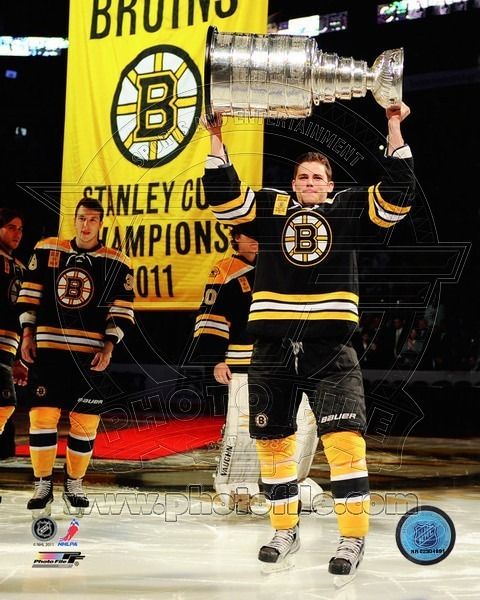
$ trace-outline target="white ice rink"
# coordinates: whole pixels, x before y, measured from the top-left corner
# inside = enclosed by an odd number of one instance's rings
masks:
[[[337,542],[336,520],[332,514],[301,516],[301,548],[296,557],[296,567],[281,573],[265,575],[260,572],[256,556],[259,547],[271,538],[271,530],[266,517],[235,515],[199,515],[200,510],[210,512],[210,503],[192,499],[189,505],[178,495],[168,496],[168,521],[165,514],[136,515],[118,508],[122,503],[117,495],[117,514],[109,514],[113,496],[104,496],[122,491],[117,488],[91,487],[87,491],[98,499],[95,509],[80,521],[80,528],[74,539],[79,546],[61,550],[80,551],[84,558],[71,568],[31,568],[38,551],[59,551],[56,545],[51,548],[37,547],[31,531],[31,519],[24,506],[31,493],[24,491],[0,490],[3,500],[0,506],[0,599],[51,600],[55,598],[82,598],[86,600],[146,600],[162,598],[174,600],[296,599],[387,600],[480,600],[480,498],[477,487],[458,490],[423,490],[416,492],[420,504],[434,505],[446,511],[453,520],[457,535],[455,547],[448,558],[433,566],[419,566],[406,560],[396,547],[395,528],[406,507],[401,503],[387,512],[377,501],[380,513],[373,518],[364,561],[355,580],[340,590],[335,590],[326,566]],[[58,488],[52,515],[59,526],[55,542],[66,533],[71,517],[64,515],[60,492]],[[156,501],[156,513],[162,512],[166,494],[154,495],[147,498],[151,505]],[[125,490],[133,512],[139,509],[134,490]]]

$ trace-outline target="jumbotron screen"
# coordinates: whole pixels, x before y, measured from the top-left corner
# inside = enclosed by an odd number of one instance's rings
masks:
[[[426,17],[428,8],[434,14],[443,15],[467,10],[467,0],[394,0],[394,1],[378,5],[377,10],[377,23],[382,24],[405,20],[411,20]]]

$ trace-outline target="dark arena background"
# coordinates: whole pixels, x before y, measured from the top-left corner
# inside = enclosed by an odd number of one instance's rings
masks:
[[[0,567],[0,598],[44,598],[55,588],[65,597],[77,590],[92,598],[193,598],[248,597],[377,599],[437,598],[469,599],[480,598],[480,522],[478,516],[480,472],[480,343],[479,283],[480,273],[479,134],[480,78],[479,55],[480,0],[407,3],[365,0],[273,1],[269,3],[269,32],[295,28],[296,19],[320,14],[320,31],[312,30],[322,51],[366,60],[369,65],[385,48],[405,48],[404,100],[413,111],[402,127],[405,139],[413,150],[418,187],[416,203],[407,225],[394,232],[390,244],[402,250],[388,254],[366,247],[359,260],[361,279],[361,321],[354,342],[362,365],[369,422],[366,438],[371,487],[382,495],[398,491],[447,510],[457,526],[457,545],[450,557],[435,567],[418,567],[405,560],[394,547],[394,532],[379,531],[368,580],[363,572],[347,596],[316,586],[315,568],[308,572],[308,588],[298,574],[265,586],[246,557],[237,560],[233,546],[249,536],[253,544],[248,553],[255,557],[257,529],[267,527],[265,517],[219,517],[214,542],[203,536],[201,512],[189,511],[191,521],[165,533],[165,519],[136,533],[127,528],[143,521],[142,511],[135,522],[131,509],[121,531],[105,521],[81,539],[85,559],[70,580],[31,576],[34,551],[26,505],[32,477],[28,453],[28,420],[24,390],[18,389],[19,406],[0,439],[0,544],[3,556],[10,552],[9,567]],[[211,491],[228,390],[215,382],[209,369],[187,363],[196,312],[167,310],[136,312],[137,327],[115,351],[111,369],[121,393],[104,416],[87,478],[93,494],[122,490],[127,494],[174,493],[195,486],[195,501]],[[58,234],[68,51],[67,47],[55,55],[0,55],[0,138],[2,142],[0,206],[18,207],[25,216],[24,238],[17,254],[25,263],[38,239]],[[289,189],[292,157],[315,148],[331,157],[338,186],[370,182],[371,161],[358,156],[363,145],[379,149],[385,144],[383,111],[369,94],[366,99],[320,105],[309,120],[267,120],[264,131],[263,185]],[[0,36],[24,37],[41,36],[68,39],[68,1],[2,0],[0,7]],[[100,549],[94,549],[95,539],[104,551],[140,553],[121,572],[109,567],[109,583],[98,566],[89,567]],[[328,491],[330,470],[319,447],[310,476]],[[216,565],[213,573],[198,565],[191,571],[200,543],[217,548],[209,560]],[[184,569],[165,563],[156,568],[159,536]],[[29,552],[28,578],[22,583],[12,564],[21,552]],[[28,191],[29,184],[57,183],[57,189],[40,198]],[[61,481],[66,439],[61,437],[54,477]],[[349,162],[342,157],[343,141],[356,149]],[[328,124],[345,133],[341,146],[331,135]],[[238,581],[243,568],[252,570],[251,583]],[[326,134],[315,137],[308,135],[318,125]],[[59,517],[59,528],[68,526],[67,516]],[[1,531],[14,523],[7,539]],[[136,572],[136,559],[147,562]],[[230,561],[226,576],[221,561]],[[88,514],[80,526],[87,532]],[[381,558],[384,543],[389,558]],[[418,569],[425,579],[416,583]]]

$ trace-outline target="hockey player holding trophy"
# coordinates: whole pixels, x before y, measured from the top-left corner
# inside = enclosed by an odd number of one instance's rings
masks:
[[[369,486],[365,443],[366,413],[362,377],[356,353],[349,341],[359,321],[359,292],[356,254],[363,239],[384,235],[386,230],[403,220],[410,210],[414,186],[411,151],[402,138],[401,124],[411,111],[401,100],[402,50],[385,51],[369,70],[364,62],[341,58],[317,51],[315,40],[292,36],[268,36],[211,32],[207,41],[206,77],[207,81],[206,121],[211,137],[211,155],[207,159],[204,180],[206,198],[219,222],[230,225],[255,224],[260,249],[247,330],[255,339],[249,375],[250,412],[250,435],[255,438],[263,485],[271,503],[270,518],[274,533],[272,540],[260,548],[258,557],[266,572],[292,566],[292,555],[300,548],[295,420],[302,393],[308,395],[328,463],[340,537],[339,544],[327,567],[339,586],[353,578],[363,556],[369,521]],[[379,179],[370,186],[333,193],[332,171],[328,158],[318,152],[308,152],[296,159],[292,181],[292,192],[270,189],[253,190],[241,183],[223,144],[221,114],[296,117],[310,115],[313,103],[364,96],[369,89],[386,111],[389,141],[385,157],[379,157]]]
[[[365,442],[362,434],[366,426],[366,414],[361,371],[350,339],[358,322],[358,276],[356,270],[355,250],[341,242],[357,233],[348,228],[390,228],[404,218],[410,210],[411,154],[401,135],[400,124],[410,111],[403,103],[386,109],[389,126],[389,154],[385,159],[388,176],[366,190],[346,191],[330,196],[334,186],[329,159],[318,153],[309,153],[298,159],[292,184],[294,194],[265,189],[254,193],[240,193],[240,183],[233,166],[224,152],[219,117],[209,127],[212,137],[212,156],[208,159],[204,179],[206,197],[218,219],[225,219],[223,205],[235,206],[226,220],[244,218],[249,213],[259,229],[260,251],[249,318],[249,330],[256,339],[249,374],[249,394],[256,399],[250,406],[250,435],[255,438],[264,488],[272,505],[271,521],[276,533],[271,541],[260,549],[259,561],[276,567],[299,548],[298,509],[298,479],[294,416],[299,408],[301,390],[307,395],[317,420],[318,430],[331,471],[331,481],[340,532],[340,543],[329,567],[331,573],[340,577],[352,575],[363,557],[365,537],[368,531],[369,492]],[[364,200],[366,206],[365,219],[336,219],[332,214],[338,206],[344,215]],[[268,240],[269,250],[262,252],[262,240]],[[343,273],[343,280],[328,275],[334,272]],[[320,264],[327,274],[322,283]]]

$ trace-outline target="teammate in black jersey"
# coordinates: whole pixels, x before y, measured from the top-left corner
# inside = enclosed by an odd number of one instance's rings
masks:
[[[247,373],[253,348],[253,339],[247,332],[247,322],[253,287],[258,244],[240,225],[231,229],[231,243],[235,254],[219,261],[212,269],[204,290],[202,303],[197,314],[193,336],[192,354],[189,360],[195,364],[202,364],[213,370],[214,378],[218,383],[228,385],[228,399],[227,414],[218,466],[214,480],[215,491],[231,508],[236,507],[239,512],[249,512],[251,498],[258,494],[259,465],[256,451],[248,432],[248,386]]]
[[[368,531],[369,491],[364,432],[366,424],[365,405],[361,371],[350,338],[359,322],[357,252],[363,243],[384,239],[390,228],[406,217],[410,209],[414,183],[411,151],[402,138],[401,123],[409,114],[409,109],[404,103],[387,108],[388,146],[385,157],[379,157],[379,179],[370,186],[350,188],[333,195],[332,170],[327,157],[312,151],[297,159],[292,184],[293,192],[265,188],[256,192],[241,183],[224,147],[219,116],[205,123],[211,135],[212,148],[203,179],[206,197],[217,219],[224,224],[255,224],[260,249],[248,329],[255,338],[250,374],[250,433],[257,441],[263,484],[272,502],[271,521],[275,534],[271,542],[260,549],[259,560],[276,568],[299,547],[297,466],[293,459],[295,451],[295,415],[303,392],[307,395],[317,420],[318,430],[331,471],[331,483],[340,533],[339,545],[329,564],[329,572],[344,579],[354,574],[363,556],[365,537]]]
[[[35,478],[35,493],[26,506],[34,516],[49,514],[53,495],[52,475],[57,449],[57,426],[63,408],[69,413],[70,427],[67,445],[63,497],[71,514],[82,514],[89,503],[82,487],[82,481],[90,461],[101,413],[112,394],[113,383],[105,372],[110,362],[114,347],[134,323],[133,304],[133,277],[130,259],[120,252],[106,247],[98,240],[103,218],[103,208],[97,200],[85,197],[77,205],[75,215],[75,239],[48,238],[40,241],[34,249],[17,303],[23,329],[22,358],[32,364],[30,379],[30,452]]]
[[[28,377],[28,369],[16,358],[21,334],[15,307],[23,276],[24,266],[14,255],[21,242],[23,234],[23,218],[17,210],[10,208],[0,208],[0,459],[10,455],[10,447],[14,445],[12,428],[6,440],[7,432],[2,436],[6,423],[15,410],[16,402],[15,384],[25,385]]]

